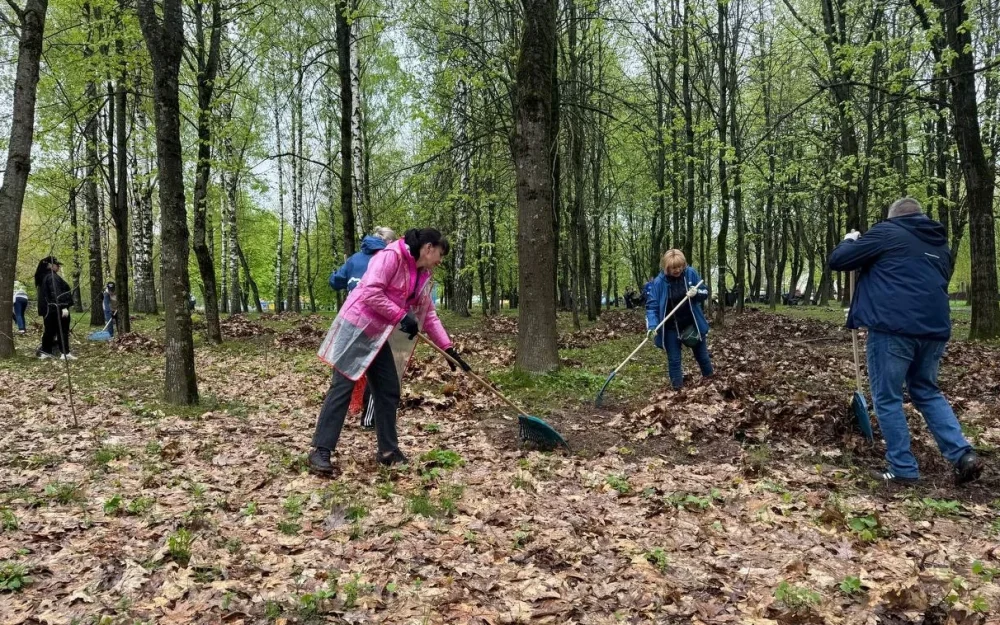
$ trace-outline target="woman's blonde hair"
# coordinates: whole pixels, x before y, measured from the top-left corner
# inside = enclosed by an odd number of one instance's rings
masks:
[[[686,259],[682,251],[678,249],[671,249],[663,254],[661,261],[661,267],[665,273],[669,273],[672,269],[685,268],[687,265]]]

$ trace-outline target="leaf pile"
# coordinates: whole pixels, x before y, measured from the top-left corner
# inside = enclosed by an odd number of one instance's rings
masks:
[[[152,338],[137,332],[129,332],[131,333],[116,334],[108,344],[111,350],[120,353],[162,353],[164,349],[163,345],[158,341]]]
[[[220,327],[222,332],[225,337],[234,338],[247,338],[267,334],[273,334],[274,330],[263,325],[248,318],[242,314],[236,314],[220,320]]]
[[[280,349],[291,350],[316,350],[323,340],[327,332],[310,323],[303,322],[294,328],[283,332],[274,339],[274,346]]]
[[[518,321],[516,317],[501,315],[496,315],[487,317],[483,320],[483,326],[484,330],[487,334],[500,335],[517,335],[518,331]]]
[[[641,334],[645,332],[646,323],[644,313],[639,310],[613,310],[602,313],[597,323],[592,327],[569,333],[562,333],[559,337],[559,349],[587,348],[596,343],[635,334]]]

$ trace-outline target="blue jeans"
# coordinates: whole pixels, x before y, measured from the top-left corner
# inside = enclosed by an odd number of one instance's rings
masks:
[[[26,327],[24,314],[28,304],[28,300],[24,298],[16,298],[13,303],[13,312],[16,324],[19,331],[25,331]]]
[[[922,415],[942,454],[952,464],[957,463],[965,453],[973,449],[964,437],[959,423],[949,403],[943,396],[937,384],[939,363],[945,349],[946,341],[917,339],[893,334],[869,330],[866,350],[872,397],[877,418],[887,448],[886,459],[890,470],[899,477],[919,478],[918,464],[910,449],[910,435],[903,407],[903,385],[905,381],[912,402]]]
[[[666,348],[668,363],[668,372],[671,383],[674,389],[680,389],[683,385],[682,354],[683,345],[675,327],[665,327],[664,342]],[[691,349],[703,376],[707,377],[713,375],[713,370],[707,346],[707,341],[704,336],[702,341],[696,346]]]

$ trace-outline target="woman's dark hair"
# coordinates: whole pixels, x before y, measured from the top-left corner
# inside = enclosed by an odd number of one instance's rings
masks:
[[[431,228],[423,228],[421,229],[410,229],[405,232],[403,238],[414,260],[419,259],[421,248],[428,243],[442,250],[442,255],[447,255],[450,250],[450,245],[447,239],[443,237],[437,229]]]
[[[56,258],[52,256],[48,256],[42,259],[41,259],[36,269],[34,276],[34,282],[36,286],[40,288],[45,277],[45,276],[51,272],[49,265],[52,264],[60,264]]]

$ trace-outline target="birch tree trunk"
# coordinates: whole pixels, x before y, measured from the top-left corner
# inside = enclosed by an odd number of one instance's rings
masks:
[[[143,313],[156,314],[158,311],[153,264],[153,217],[152,194],[155,188],[152,182],[148,181],[152,178],[148,166],[144,168],[143,177],[147,181],[140,182],[137,152],[139,135],[146,136],[146,118],[138,102],[135,102],[136,122],[139,128],[139,133],[134,132],[133,147],[131,155],[135,221],[133,246],[135,293],[135,311]]]

